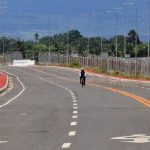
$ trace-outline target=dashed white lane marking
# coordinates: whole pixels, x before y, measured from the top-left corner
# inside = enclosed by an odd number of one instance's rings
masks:
[[[79,117],[75,115],[71,117],[75,119]]]
[[[75,96],[73,92],[69,89],[65,87],[51,81],[45,79],[38,76],[35,76],[41,80],[48,82],[51,84],[55,85],[62,88],[66,90],[71,94],[73,102],[76,102],[72,104],[75,106],[77,106],[77,101]],[[64,143],[61,148],[64,149],[69,149],[72,143]],[[68,135],[71,136],[75,136],[76,135],[76,131],[70,131]],[[76,126],[77,124],[77,122],[71,122],[70,125],[72,126]],[[77,111],[73,111],[74,114],[77,114],[79,112]],[[72,118],[78,118],[78,116],[72,116]]]
[[[22,114],[19,115],[21,116],[26,116],[27,114],[26,113],[22,113]]]
[[[73,114],[77,114],[79,112],[77,111],[73,111]]]
[[[70,148],[71,144],[72,143],[65,143],[62,145],[62,149],[66,149]]]
[[[76,126],[77,124],[77,122],[71,122],[70,125],[72,126]]]
[[[76,131],[70,131],[68,135],[69,136],[75,136],[76,135]]]
[[[78,107],[73,107],[73,109],[78,109]]]
[[[75,106],[79,105],[77,103],[73,103],[74,107]]]

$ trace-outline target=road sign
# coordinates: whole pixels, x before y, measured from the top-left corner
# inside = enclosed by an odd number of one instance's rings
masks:
[[[125,58],[130,58],[130,54],[125,54]]]
[[[108,52],[102,52],[100,56],[103,58],[108,58]]]
[[[150,143],[150,136],[146,136],[146,134],[137,134],[129,136],[115,137],[114,137],[110,139],[116,140],[120,140],[121,142],[132,143],[140,143],[138,144],[143,143]]]

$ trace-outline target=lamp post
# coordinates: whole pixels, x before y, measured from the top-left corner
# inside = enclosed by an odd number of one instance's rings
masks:
[[[118,54],[117,56],[118,52],[118,34],[117,36],[118,32],[118,12],[113,11],[109,11],[109,10],[105,12],[110,13],[114,13],[114,14],[116,18],[116,31],[115,44],[115,52],[116,60],[117,62]]]
[[[137,27],[138,29],[137,25],[138,21],[137,14],[137,7],[136,3],[128,2],[130,3],[122,3],[125,5],[133,5],[135,8],[136,17],[135,18],[135,29],[136,27],[135,31],[136,29],[135,42],[135,77],[137,74],[137,45],[138,41],[136,40],[138,40],[137,35]]]
[[[148,1],[148,59],[149,61],[150,53],[150,1]]]
[[[101,26],[101,39],[100,44],[101,46],[100,51],[100,55],[103,51],[103,13],[100,13]]]
[[[50,42],[51,30],[51,19],[52,18],[48,17],[49,25],[48,24],[49,34],[49,41],[48,45],[49,49],[49,54],[50,52]]]
[[[68,18],[68,27],[67,40],[67,58],[69,56],[70,44],[70,32],[69,34],[70,30],[70,18]]]
[[[126,53],[127,51],[126,52],[127,46],[127,41],[126,34],[127,20],[127,13],[125,9],[125,23],[124,36],[124,58],[126,58]]]
[[[3,51],[3,58],[5,54],[5,50],[4,43],[5,42],[3,38],[2,41],[3,49],[2,47]]]
[[[86,52],[87,58],[89,54],[90,40],[88,34],[87,36],[87,43],[86,48],[87,48]],[[89,22],[87,18],[89,15],[90,14],[88,14],[84,13],[86,14],[81,14],[79,15],[85,17],[87,26],[87,29],[89,29]]]

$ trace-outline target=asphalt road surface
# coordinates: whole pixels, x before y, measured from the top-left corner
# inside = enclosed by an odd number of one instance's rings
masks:
[[[0,150],[60,150],[64,149],[75,150],[149,150],[150,148],[150,87],[146,85],[142,85],[137,83],[124,82],[112,80],[105,78],[100,78],[88,75],[86,85],[83,89],[79,82],[79,77],[78,72],[68,69],[53,67],[36,67],[32,68],[6,67],[0,67],[0,69],[12,74],[11,79],[13,83],[13,88],[6,94],[0,97]]]

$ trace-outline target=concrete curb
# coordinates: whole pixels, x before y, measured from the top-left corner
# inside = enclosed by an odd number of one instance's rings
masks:
[[[2,88],[0,88],[0,93],[1,93],[6,90],[8,86],[8,83],[9,83],[9,78],[8,78],[8,75],[5,74],[6,75],[6,84]],[[4,74],[4,73],[3,73]]]

